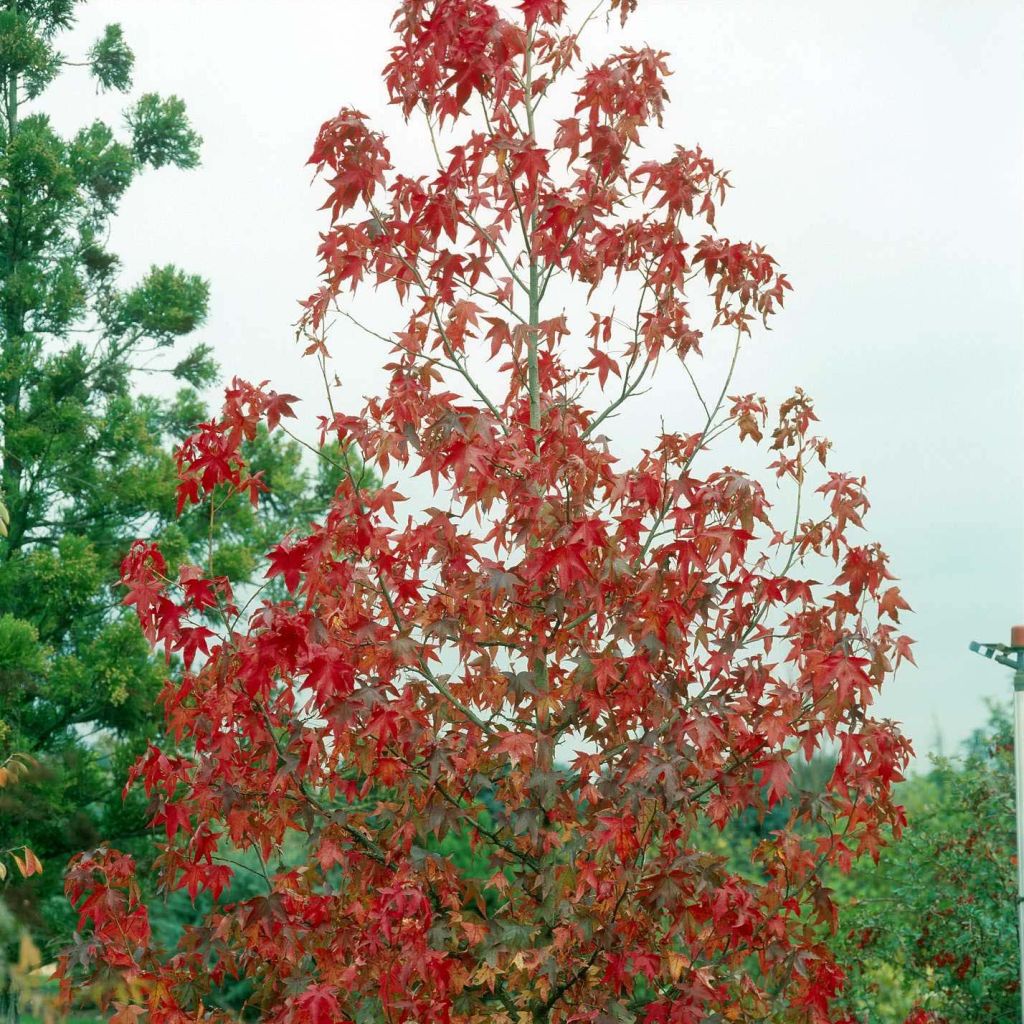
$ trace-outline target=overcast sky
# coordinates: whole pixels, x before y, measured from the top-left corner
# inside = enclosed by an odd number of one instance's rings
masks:
[[[886,547],[915,614],[908,619],[920,668],[902,671],[881,698],[880,711],[901,721],[921,753],[933,750],[940,735],[947,752],[985,720],[985,699],[1009,697],[1010,674],[967,652],[970,639],[1006,640],[1011,622],[1024,620],[1024,212],[1024,78],[1020,53],[1024,8],[1017,0],[867,0],[846,6],[801,0],[642,0],[626,37],[670,50],[672,103],[661,143],[699,144],[733,175],[727,229],[765,243],[791,277],[796,289],[771,333],[747,347],[735,388],[780,400],[799,384],[815,397],[823,431],[834,440],[834,466],[866,475],[872,504],[868,531]],[[137,56],[136,91],[177,92],[205,140],[201,170],[148,173],[128,194],[111,240],[131,279],[153,262],[174,262],[211,280],[213,313],[201,337],[214,347],[225,375],[241,374],[312,399],[318,394],[309,361],[298,360],[292,330],[299,298],[315,289],[319,195],[305,164],[317,127],[342,105],[357,105],[390,135],[396,164],[417,152],[380,85],[392,2],[374,0],[92,0],[62,45],[69,56],[84,52],[108,21],[120,21]],[[70,130],[98,116],[117,118],[124,97],[97,96],[85,75],[72,69],[49,94],[48,106],[59,127]],[[375,387],[381,351],[356,336],[340,351],[348,408]],[[605,52],[623,41],[617,23],[592,30],[593,53]]]

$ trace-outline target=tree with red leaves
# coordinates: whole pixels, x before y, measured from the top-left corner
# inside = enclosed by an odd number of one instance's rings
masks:
[[[283,580],[287,597],[240,609],[223,579],[168,578],[159,551],[140,541],[123,565],[128,595],[153,642],[189,654],[190,670],[162,694],[174,750],[152,747],[133,772],[152,800],[166,889],[186,889],[208,909],[172,950],[156,947],[128,858],[107,848],[82,854],[67,875],[82,931],[62,970],[123,981],[116,1020],[227,1020],[215,997],[224,978],[249,978],[251,1016],[282,1024],[345,1022],[828,1022],[844,976],[825,943],[837,912],[820,870],[876,851],[903,815],[891,796],[911,750],[892,724],[870,717],[875,692],[911,649],[897,627],[902,601],[879,545],[854,539],[868,505],[861,478],[826,469],[829,443],[810,434],[816,414],[800,390],[771,414],[764,398],[730,394],[732,372],[708,395],[692,369],[704,346],[724,346],[731,367],[745,338],[780,307],[789,283],[764,248],[715,233],[728,179],[698,147],[638,158],[666,103],[666,53],[628,48],[584,69],[580,46],[589,18],[572,21],[564,0],[525,0],[504,12],[487,0],[404,0],[397,9],[385,86],[438,164],[431,174],[400,173],[364,114],[347,107],[322,126],[310,160],[330,188],[321,288],[305,302],[300,332],[328,387],[320,437],[360,453],[384,481],[372,490],[344,480],[323,520],[271,550],[269,577]],[[202,503],[216,486],[260,494],[238,448],[262,421],[273,431],[293,414],[291,397],[237,380],[217,421],[203,425],[179,453],[182,502]],[[825,793],[793,801],[789,823],[759,843],[747,872],[735,873],[694,841],[698,827],[777,805],[789,792],[792,759],[828,747],[838,759]],[[359,412],[336,408],[329,325],[340,314],[390,346],[386,388]],[[659,370],[696,389],[692,410],[681,399],[630,464],[605,431]],[[711,444],[728,434],[767,453],[765,470],[794,496],[780,523],[753,475],[711,463]],[[393,292],[402,319],[383,332],[367,325],[349,295],[370,285]],[[263,894],[236,902],[228,894],[237,850],[257,856]],[[437,496],[415,509],[397,490],[422,474]],[[452,836],[472,844],[474,870],[458,869],[448,851]],[[625,21],[636,0],[610,0]]]

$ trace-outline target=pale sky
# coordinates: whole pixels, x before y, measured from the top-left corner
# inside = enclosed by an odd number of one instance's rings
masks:
[[[822,431],[834,440],[833,467],[866,475],[872,504],[867,533],[884,544],[915,614],[906,618],[920,667],[903,669],[880,698],[879,712],[901,721],[921,754],[933,749],[940,734],[947,752],[985,720],[985,698],[1009,698],[1010,674],[967,652],[970,639],[1006,641],[1011,623],[1024,620],[1024,212],[1024,76],[1020,54],[1024,8],[1017,0],[866,0],[850,6],[794,0],[642,0],[625,37],[670,51],[672,102],[658,146],[699,143],[733,178],[722,227],[766,244],[796,287],[770,333],[747,346],[733,390],[760,392],[778,402],[798,384],[815,397]],[[387,102],[379,76],[388,43],[389,0],[93,0],[62,45],[70,57],[84,52],[109,21],[120,21],[137,58],[135,92],[178,93],[205,141],[200,170],[147,173],[128,193],[112,237],[130,280],[154,263],[174,262],[212,283],[212,313],[199,337],[213,346],[226,378],[236,373],[309,398],[307,434],[320,407],[312,366],[299,358],[292,337],[298,299],[315,289],[320,195],[305,165],[318,125],[344,104],[359,107],[390,135],[394,163],[416,158],[419,145]],[[47,108],[63,131],[99,116],[117,119],[124,97],[95,95],[90,79],[73,69],[48,93]],[[351,412],[376,388],[381,349],[357,336],[335,345]],[[591,30],[592,53],[601,54],[624,41],[616,23]],[[640,422],[624,417],[616,426],[628,447],[645,443]]]

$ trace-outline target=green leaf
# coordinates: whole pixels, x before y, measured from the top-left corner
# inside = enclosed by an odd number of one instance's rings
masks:
[[[134,56],[124,40],[121,26],[115,23],[106,26],[103,36],[93,45],[88,54],[92,72],[102,90],[126,91],[131,87]]]
[[[184,102],[175,95],[162,100],[157,94],[149,93],[144,95],[126,115],[126,120],[132,134],[134,153],[139,162],[157,168],[170,164],[185,169],[198,167],[201,138],[192,128],[186,116]]]

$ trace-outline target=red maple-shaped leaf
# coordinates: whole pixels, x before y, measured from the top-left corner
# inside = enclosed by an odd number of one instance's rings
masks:
[[[293,418],[296,416],[291,406],[298,401],[296,396],[288,394],[279,394],[273,390],[267,393],[264,409],[268,429],[273,430],[279,423],[282,418]]]
[[[282,543],[271,550],[268,554],[270,566],[265,575],[268,579],[278,575],[283,575],[287,589],[295,591],[299,585],[305,560],[305,553],[302,547],[287,543]]]

